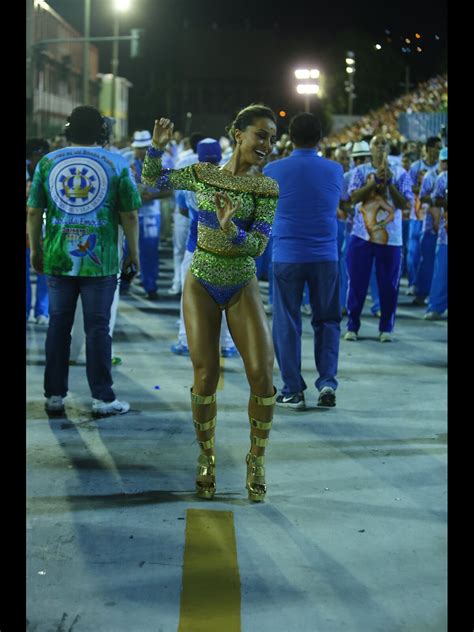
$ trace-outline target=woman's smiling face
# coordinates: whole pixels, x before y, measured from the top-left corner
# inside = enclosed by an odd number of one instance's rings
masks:
[[[241,156],[248,164],[259,165],[263,164],[267,156],[271,153],[273,145],[276,141],[276,125],[270,118],[264,117],[254,118],[254,121],[243,130],[236,129],[235,134],[235,140],[240,149]]]

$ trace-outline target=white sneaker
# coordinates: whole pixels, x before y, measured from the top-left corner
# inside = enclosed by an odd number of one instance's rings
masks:
[[[391,333],[387,332],[381,332],[379,338],[380,342],[391,342],[393,339]]]
[[[168,291],[167,294],[175,296],[181,294],[181,288],[178,286],[173,285]]]
[[[430,320],[432,321],[437,320],[441,320],[442,319],[442,315],[440,313],[433,311],[431,312],[427,312],[424,316],[423,318],[426,320]]]
[[[51,396],[48,398],[46,398],[45,407],[46,411],[50,413],[60,413],[64,412],[64,405],[62,396]]]
[[[95,416],[105,416],[119,414],[123,414],[127,413],[130,409],[130,403],[123,401],[123,402],[116,399],[111,402],[106,402],[97,399],[93,399],[92,406],[92,414]]]
[[[49,322],[49,318],[43,315],[39,315],[41,316],[36,317],[35,321],[37,325],[48,325]]]
[[[406,295],[412,296],[415,295],[415,286],[411,285],[413,286],[409,286],[406,291]]]
[[[343,338],[344,340],[349,341],[356,341],[358,340],[358,336],[356,332],[351,331],[347,331]]]

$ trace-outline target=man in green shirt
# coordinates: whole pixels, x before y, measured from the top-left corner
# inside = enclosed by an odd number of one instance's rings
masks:
[[[127,413],[130,407],[128,403],[117,401],[112,387],[111,364],[111,338],[109,334],[110,311],[120,269],[118,250],[118,227],[121,223],[129,245],[129,252],[122,269],[139,269],[138,246],[138,209],[142,203],[127,162],[121,155],[107,151],[102,146],[107,140],[108,128],[99,111],[90,106],[79,106],[72,111],[66,126],[66,136],[71,146],[45,154],[36,167],[28,201],[28,225],[32,266],[37,272],[46,274],[50,303],[50,319],[46,342],[46,363],[44,385],[47,412],[58,414],[64,412],[63,398],[67,395],[70,339],[77,299],[81,296],[86,337],[86,367],[88,381],[92,395],[92,412],[96,416]],[[46,207],[46,228],[44,240],[41,245],[42,214]]]

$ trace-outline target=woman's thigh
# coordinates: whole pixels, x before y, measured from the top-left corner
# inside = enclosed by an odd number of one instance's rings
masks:
[[[226,311],[227,321],[232,337],[243,360],[248,379],[251,383],[257,380],[263,384],[267,382],[271,385],[274,360],[274,351],[270,327],[264,309],[257,280],[253,279],[230,301]]]
[[[217,382],[219,373],[219,344],[222,314],[221,310],[206,290],[192,274],[189,270],[186,275],[183,293],[183,309],[186,332],[190,356],[194,369],[203,368],[217,372]]]

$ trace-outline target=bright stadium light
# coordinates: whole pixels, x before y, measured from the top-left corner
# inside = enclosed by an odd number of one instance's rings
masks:
[[[316,94],[320,91],[320,86],[317,84],[299,84],[296,89],[299,94]]]
[[[117,11],[123,12],[127,11],[130,7],[131,2],[129,1],[131,0],[115,0],[114,6]]]
[[[378,51],[379,50],[383,47],[379,44],[376,44],[375,47]]]
[[[321,88],[319,84],[306,82],[308,83],[301,83],[296,86],[297,93],[304,96],[304,100],[305,112],[310,112],[310,95],[317,95],[321,96]],[[301,80],[318,79],[321,75],[320,70],[316,68],[300,68],[293,71],[296,78]]]
[[[295,70],[295,77],[298,79],[309,79],[310,77],[310,71],[307,69],[299,69]]]
[[[345,60],[346,64],[346,73],[348,74],[348,78],[345,82],[345,90],[348,95],[348,115],[352,115],[353,109],[353,101],[355,97],[354,86],[354,75],[356,71],[356,66],[355,51],[347,51]]]

